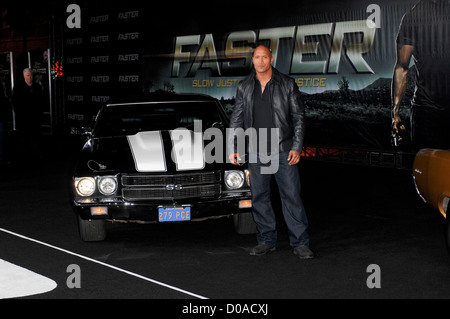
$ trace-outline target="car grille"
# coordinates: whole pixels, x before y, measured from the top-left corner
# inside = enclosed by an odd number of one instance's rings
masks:
[[[122,175],[121,181],[122,185],[122,195],[124,199],[128,201],[151,200],[171,200],[200,197],[214,197],[219,195],[221,191],[220,183],[221,179],[220,171],[208,172],[193,174],[159,175]]]

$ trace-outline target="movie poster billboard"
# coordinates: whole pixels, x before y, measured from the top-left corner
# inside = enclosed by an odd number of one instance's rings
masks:
[[[254,3],[249,1],[229,1],[213,5],[204,2],[186,3],[162,3],[150,8],[140,3],[127,2],[126,7],[103,7],[100,1],[92,10],[92,3],[79,4],[84,13],[84,28],[68,30],[66,34],[66,56],[67,84],[79,93],[68,94],[68,103],[87,102],[94,105],[109,99],[112,95],[125,94],[131,91],[147,92],[202,93],[219,98],[230,114],[233,108],[237,85],[252,71],[252,49],[262,43],[270,48],[274,57],[273,67],[295,79],[304,101],[307,119],[305,146],[343,147],[361,149],[393,150],[391,133],[392,115],[392,80],[397,57],[397,37],[403,16],[417,4],[419,0],[342,1],[318,0],[298,2],[284,1]],[[409,123],[411,99],[414,94],[416,73],[413,58],[406,68],[410,70],[400,113],[406,129],[402,137],[402,148],[409,149]],[[73,108],[69,115],[76,118],[85,116]],[[431,41],[446,41],[435,35]],[[449,2],[442,0],[422,0],[426,2]]]
[[[63,49],[62,68],[64,72],[64,103],[67,115],[66,124],[71,135],[79,135],[83,133],[82,127],[92,127],[94,121],[99,109],[115,97],[137,94],[142,91],[141,80],[141,54],[143,47],[141,39],[146,27],[142,25],[142,14],[136,0],[120,4],[103,1],[85,1],[76,3],[70,2],[62,6],[66,12],[60,22],[63,27],[62,45]]]

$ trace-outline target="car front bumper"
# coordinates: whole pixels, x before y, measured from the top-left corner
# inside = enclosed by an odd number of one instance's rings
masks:
[[[158,202],[152,201],[142,201],[130,202],[119,199],[109,202],[83,203],[74,199],[72,205],[77,214],[83,219],[105,219],[121,221],[159,222],[159,207],[181,207],[190,206],[190,220],[206,219],[211,218],[242,213],[251,211],[251,196],[250,192],[243,193],[233,193],[217,198],[195,199],[172,201],[162,201]]]

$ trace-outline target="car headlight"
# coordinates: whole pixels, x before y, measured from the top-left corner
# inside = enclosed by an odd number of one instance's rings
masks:
[[[98,188],[101,194],[106,195],[111,195],[115,193],[117,189],[118,185],[117,179],[115,177],[111,176],[106,176],[104,177],[99,177],[98,182]]]
[[[244,184],[245,179],[244,174],[242,171],[238,171],[232,170],[234,171],[225,171],[225,185],[230,189],[237,189],[241,188]]]
[[[95,182],[94,178],[88,177],[84,177],[82,178],[75,178],[75,188],[78,194],[79,195],[85,197],[93,195],[95,191]]]

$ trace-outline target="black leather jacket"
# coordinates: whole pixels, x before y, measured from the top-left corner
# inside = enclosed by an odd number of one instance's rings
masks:
[[[275,127],[279,128],[279,151],[284,152],[292,150],[302,153],[303,142],[305,130],[305,111],[298,87],[293,79],[281,73],[273,67],[272,79],[269,83],[266,88],[270,90],[272,108],[273,122]],[[255,79],[256,73],[254,69],[251,74],[239,83],[237,90],[235,104],[230,120],[230,129],[242,128],[245,130],[253,126],[254,98]],[[229,146],[234,145],[234,151],[229,148],[228,151],[236,152],[236,139],[229,133],[228,140]]]

